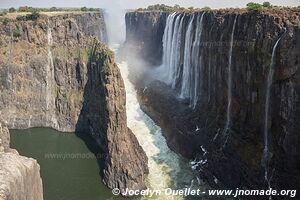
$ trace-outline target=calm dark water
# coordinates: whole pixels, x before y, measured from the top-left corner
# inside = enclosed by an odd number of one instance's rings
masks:
[[[19,154],[37,159],[41,168],[41,175],[43,180],[44,196],[44,200],[100,200],[121,199],[112,195],[111,191],[102,184],[99,172],[100,171],[95,156],[89,150],[83,141],[74,134],[64,133],[59,132],[52,129],[44,128],[32,128],[34,129],[20,130],[11,130],[11,146],[19,151]]]

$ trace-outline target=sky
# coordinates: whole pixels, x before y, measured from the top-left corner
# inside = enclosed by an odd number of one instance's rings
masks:
[[[53,7],[51,6],[60,7],[81,7],[85,6],[88,7],[111,8],[117,6],[127,9],[132,8],[147,7],[148,5],[159,4],[163,4],[172,5],[177,4],[184,7],[194,6],[195,7],[201,7],[208,6],[212,8],[245,7],[246,4],[251,1],[261,3],[265,1],[269,1],[271,4],[285,6],[300,6],[299,0],[4,0],[0,0],[0,8],[4,8],[24,6],[25,5],[35,7]]]

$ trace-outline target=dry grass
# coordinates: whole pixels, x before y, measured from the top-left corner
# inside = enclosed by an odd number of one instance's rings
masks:
[[[54,11],[52,12],[40,12],[41,15],[51,16],[55,16],[67,14],[75,14],[92,13],[97,13],[97,11],[87,11],[89,12],[81,11]],[[15,19],[19,16],[24,16],[32,13],[28,12],[17,12],[15,13],[8,13],[4,16],[1,16],[0,19],[2,18]]]

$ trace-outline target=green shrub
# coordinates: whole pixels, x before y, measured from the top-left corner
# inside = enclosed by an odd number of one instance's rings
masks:
[[[50,12],[57,11],[59,10],[55,7],[51,7],[50,10]]]
[[[109,49],[107,49],[103,51],[102,54],[102,58],[105,60],[113,56],[113,52]]]
[[[99,11],[99,8],[88,8],[88,11],[92,11],[95,12]]]
[[[21,6],[20,8],[19,6],[18,12],[27,12],[27,8],[29,7],[25,6]]]
[[[17,38],[21,36],[21,32],[19,28],[18,27],[14,29],[13,30],[13,37]]]
[[[35,11],[31,12],[31,14],[26,15],[26,20],[37,20],[38,19],[40,15],[38,11],[34,10]]]
[[[88,11],[88,8],[86,7],[82,7],[80,10],[84,12]]]
[[[151,5],[149,6],[145,9],[143,10],[150,11],[159,11],[168,12],[172,12],[182,9],[184,9],[179,6],[179,5],[170,6],[163,4],[158,4],[154,5]]]
[[[12,7],[10,8],[9,9],[9,13],[12,13],[16,12],[16,9]]]
[[[271,8],[272,6],[270,2],[263,2],[262,6],[267,8]]]
[[[27,10],[27,12],[31,12],[32,13],[36,11],[33,7],[28,7]]]
[[[204,11],[210,11],[212,9],[208,6],[206,6],[201,9]]]
[[[259,12],[263,9],[262,5],[258,3],[251,2],[247,4],[247,10],[250,11],[255,12]]]
[[[26,20],[26,16],[18,16],[17,15],[16,20],[21,21],[25,21]]]
[[[2,21],[2,23],[4,26],[8,25],[9,20],[6,18],[5,17]]]

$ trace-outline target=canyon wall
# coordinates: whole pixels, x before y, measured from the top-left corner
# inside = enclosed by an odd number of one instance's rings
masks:
[[[99,161],[102,172],[103,181],[109,188],[118,188],[122,190],[126,188],[137,189],[145,188],[144,177],[147,172],[147,158],[135,137],[127,127],[125,104],[125,91],[123,81],[118,68],[114,61],[114,55],[104,44],[107,40],[106,28],[102,13],[93,12],[89,13],[42,14],[36,21],[16,18],[9,18],[8,23],[0,25],[0,73],[1,77],[0,86],[1,90],[0,113],[7,122],[8,128],[19,129],[34,127],[50,127],[63,132],[74,132],[84,140],[87,134],[93,137],[97,144],[102,155]]]
[[[10,149],[10,137],[8,128],[5,125],[1,119],[0,124],[0,200],[17,200],[21,199],[36,200],[43,200],[43,193],[42,180],[40,176],[40,167],[36,160],[19,155],[17,151],[13,149]]]
[[[125,18],[126,22],[126,40],[125,44],[126,48],[133,52],[137,53],[139,56],[152,65],[160,65],[163,51],[162,46],[162,38],[164,31],[165,24],[169,13],[163,12],[131,12],[126,14]]]
[[[105,23],[102,14],[98,13],[78,15],[74,14],[68,14],[52,16],[41,16],[39,21],[13,20],[5,26],[0,26],[1,40],[0,68],[1,80],[1,95],[0,112],[6,116],[9,128],[51,127],[64,132],[74,132],[78,117],[82,106],[84,86],[87,80],[87,64],[94,40],[85,36],[96,35],[106,35]],[[19,31],[21,34],[17,37],[13,34]]]
[[[271,187],[279,189],[299,189],[300,160],[299,141],[299,128],[297,124],[300,118],[300,70],[300,24],[299,13],[290,9],[267,10],[260,13],[248,12],[242,9],[231,9],[202,12],[184,12],[173,14],[171,41],[176,36],[175,45],[170,47],[165,47],[169,42],[165,41],[163,35],[152,28],[162,24],[166,24],[166,15],[159,12],[153,14],[137,12],[127,13],[126,18],[127,25],[131,27],[126,35],[132,36],[128,42],[133,41],[135,36],[139,44],[146,44],[142,37],[138,37],[136,33],[142,33],[152,38],[156,38],[157,44],[151,44],[149,48],[145,45],[143,52],[152,51],[152,46],[169,50],[148,61],[156,59],[164,65],[153,70],[154,74],[160,81],[153,82],[144,88],[140,88],[139,97],[144,110],[156,120],[163,129],[169,145],[172,149],[186,157],[194,159],[193,163],[195,168],[200,171],[207,171],[201,174],[212,183],[215,177],[229,187],[243,187],[256,188],[268,187],[264,176],[266,163],[268,161],[268,180],[271,180]],[[268,125],[268,137],[264,140],[265,134],[264,130],[267,86],[269,71],[274,66],[274,75],[273,84],[270,91],[270,111],[267,117]],[[228,130],[226,130],[229,96],[231,96],[230,117],[231,122]],[[267,139],[269,153],[267,160],[263,157]],[[273,48],[279,39],[278,45],[274,52],[274,65],[271,64]],[[186,83],[190,87],[183,87]],[[231,76],[231,84],[228,83]],[[171,52],[172,55],[165,55]],[[156,16],[154,21],[152,16]]]

